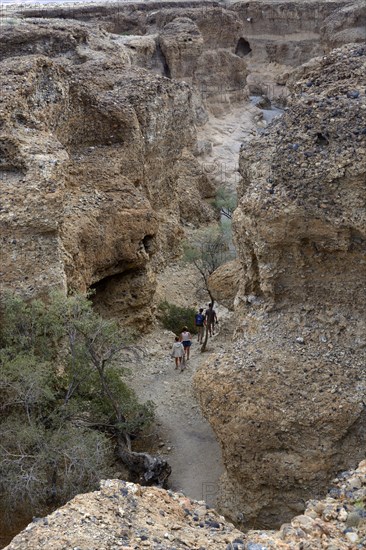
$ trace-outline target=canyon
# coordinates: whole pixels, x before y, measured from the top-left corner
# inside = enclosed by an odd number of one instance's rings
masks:
[[[175,1],[128,3],[5,6],[0,47],[0,164],[1,290],[12,290],[26,298],[45,297],[52,290],[92,292],[96,310],[143,334],[154,330],[161,291],[159,276],[182,255],[182,243],[191,232],[220,221],[212,202],[220,185],[238,194],[238,206],[232,218],[237,260],[221,267],[210,279],[219,303],[234,311],[222,330],[227,339],[198,368],[193,383],[203,414],[211,425],[221,449],[225,471],[220,482],[217,508],[240,529],[272,529],[304,512],[308,499],[322,499],[337,471],[354,469],[365,456],[365,433],[366,145],[366,17],[362,1],[254,1],[242,2]],[[257,533],[248,538],[213,513],[205,521],[207,538],[199,539],[190,518],[196,516],[188,497],[130,485],[122,486],[139,501],[150,499],[149,510],[161,508],[168,517],[164,531],[188,529],[186,542],[170,539],[159,529],[158,540],[125,538],[122,547],[179,548],[268,548],[270,543]],[[270,545],[280,548],[322,548],[310,536],[327,528],[296,519]],[[65,506],[67,511],[94,505],[93,500],[115,499],[124,482],[111,481],[104,484],[101,496],[80,496]],[[36,548],[47,522],[35,523],[8,548]],[[333,548],[357,548],[338,525]],[[359,491],[352,504],[365,498],[363,464]],[[316,523],[326,507],[314,516],[314,506],[303,515]],[[102,539],[100,548],[118,548],[122,544]],[[73,546],[90,548],[90,542],[74,540]],[[336,513],[324,521],[347,521]],[[68,511],[51,517],[66,521]],[[353,540],[362,544],[362,532]]]

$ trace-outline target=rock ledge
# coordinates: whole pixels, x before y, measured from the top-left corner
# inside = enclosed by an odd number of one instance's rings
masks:
[[[280,531],[250,531],[243,535],[214,510],[207,507],[203,501],[193,501],[182,494],[153,487],[143,487],[120,480],[101,481],[101,490],[78,496],[46,518],[36,519],[7,546],[5,550],[34,550],[42,548],[57,550],[103,550],[152,548],[156,550],[190,549],[199,550],[267,550],[275,548],[291,550],[353,550],[365,548],[366,538],[366,459],[355,470],[344,472],[337,477],[326,498],[320,501],[310,500],[304,514],[296,517],[290,523],[282,525]]]

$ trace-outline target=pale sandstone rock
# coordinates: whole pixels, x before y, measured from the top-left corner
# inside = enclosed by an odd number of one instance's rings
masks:
[[[220,266],[209,278],[208,282],[210,290],[217,301],[229,309],[234,309],[234,301],[238,291],[240,278],[241,276],[240,264],[239,260],[235,259]]]
[[[357,42],[364,43],[366,39],[366,15],[364,7],[364,2],[361,0],[354,0],[352,3],[348,3],[332,13],[325,19],[322,31],[324,43],[333,48],[348,42]]]
[[[0,181],[2,200],[0,219],[3,240],[1,278],[2,288],[11,288],[27,297],[46,294],[51,288],[85,290],[92,287],[96,290],[95,302],[105,313],[118,315],[121,319],[140,327],[146,326],[152,317],[151,301],[155,287],[155,273],[169,258],[179,254],[183,235],[181,223],[199,224],[213,219],[214,212],[203,199],[213,194],[213,187],[193,155],[195,140],[195,117],[191,91],[187,84],[175,82],[130,66],[130,55],[125,47],[85,24],[54,21],[29,22],[2,28],[5,43],[12,46],[4,49],[1,70],[2,94],[0,107],[2,160]]]
[[[159,36],[159,41],[162,52],[165,57],[172,78],[180,78],[190,80],[195,73],[197,61],[203,50],[203,38],[198,27],[194,21],[187,17],[178,17],[164,26]]]
[[[25,550],[78,548],[82,550],[99,550],[150,548],[157,550],[185,549],[198,550],[254,550],[272,548],[287,550],[314,550],[326,548],[333,550],[354,550],[365,547],[366,541],[366,519],[355,494],[350,492],[346,480],[350,477],[361,479],[361,485],[366,491],[365,460],[356,471],[344,472],[329,491],[337,493],[337,498],[326,497],[321,501],[309,501],[304,515],[294,517],[290,524],[283,524],[278,532],[251,530],[243,534],[213,510],[206,506],[204,501],[193,501],[182,494],[151,487],[144,487],[118,480],[101,481],[101,490],[77,496],[64,506],[43,519],[37,518],[8,545],[4,550]],[[345,522],[347,510],[360,519],[351,529]],[[326,508],[333,512],[332,517],[321,517],[314,511]],[[314,513],[313,518],[308,515]]]
[[[197,102],[187,87],[156,78],[150,80],[142,70],[129,68],[130,63],[143,64],[144,59],[163,74],[166,69],[157,48],[159,33],[178,17],[188,17],[198,28],[204,43],[200,79],[209,78],[212,64],[212,91],[222,96],[222,89],[214,90],[225,74],[234,75],[223,81],[226,88],[242,81],[234,79],[246,74],[249,58],[252,62],[251,72],[260,74],[272,64],[276,73],[283,75],[280,65],[291,66],[325,50],[326,44],[318,46],[322,31],[318,25],[334,10],[334,3],[297,2],[284,5],[266,2],[241,3],[235,10],[215,6],[211,11],[208,7],[146,5],[111,8],[95,6],[51,9],[54,17],[68,9],[77,18],[109,24],[109,29],[117,33],[136,30],[153,34],[130,43],[137,51],[126,45],[125,49],[102,34],[91,33],[88,25],[62,21],[38,25],[35,31],[26,25],[2,35],[1,58],[19,55],[25,59],[5,62],[2,107],[2,182],[5,199],[3,235],[5,241],[2,282],[28,296],[70,286],[81,289],[96,285],[104,288],[99,305],[121,303],[119,313],[137,314],[138,324],[151,315],[147,302],[153,290],[155,266],[176,249],[183,235],[178,220],[200,222],[210,217],[202,203],[193,202],[193,207],[184,211],[186,202],[174,185],[181,171],[181,163],[188,164],[194,135],[190,129],[197,120]],[[314,365],[318,365],[317,347],[327,345],[331,363],[333,339],[351,338],[349,324],[354,318],[342,309],[342,313],[330,310],[317,314],[315,330],[303,319],[277,318],[276,323],[289,326],[289,341],[295,341],[299,324],[305,333],[304,343],[311,341],[314,346]],[[278,261],[286,271],[290,265],[262,242],[258,244],[272,260],[256,266],[256,256],[248,261],[248,290],[240,295],[250,304],[258,304],[258,288],[266,300],[281,295],[271,282]],[[339,442],[339,432],[355,432],[343,445],[358,444],[360,387],[356,393],[345,373],[340,388],[337,382],[329,389],[334,400],[346,386],[349,402],[336,415],[332,437]],[[296,348],[291,348],[284,360],[282,350],[288,339],[274,331],[277,341],[266,335],[259,344],[255,338],[263,326],[261,319],[253,316],[243,328],[253,339],[251,351],[278,345],[278,364],[288,361],[290,378]],[[302,467],[302,457],[289,455],[296,482],[304,483],[304,476],[295,474]],[[294,228],[286,224],[292,209],[288,206],[278,224],[285,238]],[[364,326],[360,323],[354,330],[354,347],[363,347]],[[317,243],[321,254],[327,252],[328,226],[314,229],[314,236],[324,230],[325,242]],[[240,37],[248,40],[251,50],[242,57],[238,48]],[[303,497],[289,500],[291,510],[302,511]],[[310,431],[316,425],[317,413],[311,410],[306,420]],[[306,377],[295,384],[296,396],[306,397],[301,386],[307,385]],[[257,408],[267,404],[265,395],[249,413],[249,419],[256,418]],[[196,181],[197,165],[193,163],[187,168],[188,178]],[[206,197],[209,182],[198,189],[194,185],[192,193]],[[279,456],[273,451],[275,468],[281,470],[282,448],[280,444]],[[242,347],[235,350],[238,369],[243,369]],[[351,231],[352,247],[362,246],[362,239]],[[263,362],[270,370],[276,356],[270,352]],[[332,243],[338,238],[337,231],[331,233],[329,253],[338,247]],[[321,436],[329,452],[333,439],[326,434]],[[340,241],[344,252],[350,237],[342,233]],[[335,164],[334,169],[353,170],[342,161]],[[291,429],[278,411],[284,434]],[[362,210],[362,200],[354,196],[357,214]],[[221,64],[228,68],[230,73],[215,74]],[[303,285],[298,285],[288,300],[293,300]],[[317,455],[308,469],[316,471]],[[306,242],[304,257],[313,253]],[[293,218],[296,231],[298,213],[296,209]],[[240,456],[242,442],[233,450]],[[346,298],[352,302],[355,286]],[[288,77],[276,78],[284,86]],[[330,292],[325,283],[321,289],[330,296]],[[31,57],[45,54],[55,59]],[[326,377],[334,376],[331,368],[327,370]],[[94,191],[90,195],[89,174]],[[185,178],[179,185],[190,185]],[[326,212],[326,201],[319,207]],[[262,215],[262,205],[255,214]],[[304,351],[299,351],[300,364]],[[219,27],[220,34],[211,32]],[[14,92],[15,102],[9,97]]]
[[[240,160],[241,182],[239,206],[234,215],[234,230],[242,271],[236,313],[243,316],[234,343],[198,372],[196,384],[203,410],[213,427],[222,446],[227,473],[222,483],[221,507],[233,519],[240,513],[244,524],[275,525],[304,509],[306,499],[324,489],[335,472],[351,466],[364,455],[366,444],[365,423],[366,362],[365,349],[360,343],[365,332],[366,274],[365,250],[366,236],[366,97],[364,83],[366,64],[366,48],[360,44],[339,49],[303,68],[294,77],[294,93],[286,113],[276,121],[251,145],[242,150]]]
[[[35,550],[41,547],[59,550],[66,548],[78,548],[82,550],[110,550],[118,548],[140,548],[145,547],[163,550],[172,548],[183,549],[215,548],[225,550],[230,542],[241,536],[240,532],[222,518],[213,509],[207,509],[205,504],[189,500],[183,495],[152,487],[147,488],[122,481],[109,480],[101,483],[101,490],[91,493],[77,496],[64,506],[43,520],[31,524],[13,540],[8,549],[24,548]]]
[[[168,77],[181,78],[193,83],[206,105],[216,113],[222,112],[233,103],[243,100],[247,94],[246,80],[252,93],[263,94],[279,102],[285,102],[287,93],[286,81],[292,69],[314,57],[329,51],[331,46],[362,38],[363,18],[361,3],[353,2],[345,6],[344,0],[336,0],[331,2],[314,0],[285,2],[274,2],[270,0],[260,0],[253,2],[227,2],[220,4],[213,2],[157,2],[110,5],[77,5],[42,9],[42,17],[68,17],[96,23],[114,35],[114,40],[125,44],[130,53],[132,62]],[[39,13],[27,8],[26,14],[33,16]]]

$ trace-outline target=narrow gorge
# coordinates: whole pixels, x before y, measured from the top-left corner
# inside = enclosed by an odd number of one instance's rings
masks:
[[[112,549],[119,548],[261,550],[272,548],[354,550],[366,545],[365,402],[366,398],[366,14],[362,1],[331,0],[167,1],[2,4],[0,51],[0,177],[1,295],[11,292],[26,300],[47,299],[55,289],[66,295],[92,293],[93,308],[104,318],[117,320],[122,331],[136,339],[123,358],[130,370],[127,378],[140,399],[156,401],[156,426],[136,446],[165,458],[173,469],[168,489],[139,486],[126,479],[102,480],[100,491],[79,495],[48,517],[35,520],[11,542],[8,532],[0,540],[9,550],[38,548]],[[160,304],[165,301],[183,307],[206,307],[209,299],[194,268],[183,261],[184,244],[201,238],[202,230],[221,226],[227,217],[237,258],[220,266],[209,278],[209,288],[217,303],[219,330],[203,355],[194,341],[191,363],[180,379],[173,375],[169,354],[174,334],[162,328]],[[220,191],[238,202],[229,213],[217,206]]]

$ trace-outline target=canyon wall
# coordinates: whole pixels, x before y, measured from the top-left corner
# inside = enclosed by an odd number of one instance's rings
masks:
[[[366,62],[366,45],[351,45],[334,51],[303,66],[292,76],[291,87],[293,92],[286,112],[248,146],[242,148],[240,159],[241,184],[239,204],[234,216],[234,231],[239,258],[242,268],[236,304],[236,338],[224,353],[219,354],[201,369],[196,378],[196,386],[203,408],[221,443],[227,472],[221,488],[221,510],[245,525],[273,526],[303,509],[306,499],[322,492],[335,472],[353,465],[364,456],[366,443],[365,419],[366,371],[365,307],[366,295],[366,93],[364,85]]]
[[[283,67],[297,64],[324,50],[321,39],[335,10],[346,10],[342,1],[321,3],[311,2],[301,3],[244,2],[221,4],[214,2],[174,2],[68,6],[8,7],[3,22],[0,49],[2,87],[1,110],[1,181],[3,201],[1,216],[3,243],[1,281],[4,288],[14,288],[26,296],[43,295],[53,288],[85,290],[93,288],[101,311],[118,314],[141,327],[153,314],[150,303],[155,287],[155,271],[179,251],[179,244],[183,237],[182,223],[201,224],[214,218],[206,199],[214,195],[214,187],[197,160],[195,126],[207,121],[207,109],[221,115],[235,102],[242,101],[261,81],[260,92],[270,96],[282,92],[293,67],[283,75]],[[346,29],[362,23],[356,12],[348,8],[345,24],[338,25],[336,33],[328,33],[339,40],[346,39]],[[294,46],[310,32],[307,48]],[[262,86],[270,72],[270,87]],[[289,48],[280,47],[284,40]],[[319,18],[323,23],[321,36]]]
[[[224,280],[240,285],[236,301],[237,340],[197,375],[197,386],[202,405],[222,446],[228,474],[222,484],[221,509],[244,525],[273,525],[303,509],[306,498],[323,491],[334,471],[355,463],[364,453],[365,338],[364,313],[365,291],[365,91],[364,87],[365,51],[360,45],[329,53],[330,48],[350,39],[362,41],[364,15],[359,2],[263,2],[218,3],[212,2],[174,2],[23,9],[22,18],[3,22],[0,49],[0,95],[1,289],[12,289],[27,297],[46,295],[51,289],[95,291],[95,302],[104,314],[113,314],[139,328],[146,327],[154,313],[151,301],[155,287],[155,271],[180,252],[184,224],[201,225],[215,219],[206,199],[214,195],[213,186],[196,160],[196,125],[206,122],[208,109],[218,114],[254,92],[281,99],[292,89],[285,115],[240,153],[240,203],[234,219],[240,266],[239,277],[223,273]],[[293,69],[305,61],[306,65],[293,75]],[[225,296],[231,307],[234,293]],[[320,53],[324,59],[308,61]]]
[[[1,269],[2,289],[10,288],[28,297],[45,294],[54,288],[85,291],[93,287],[96,291],[95,300],[103,311],[123,317],[128,313],[128,321],[143,327],[152,316],[151,299],[154,292],[156,268],[178,254],[183,234],[182,223],[200,224],[213,219],[213,212],[204,199],[215,191],[193,155],[195,143],[195,113],[191,90],[187,84],[173,81],[131,65],[129,51],[121,45],[113,43],[104,32],[92,31],[86,24],[74,22],[31,20],[15,26],[3,27],[1,74],[0,135],[1,154],[0,179],[2,201],[0,219],[2,232]]]
[[[183,80],[192,85],[196,92],[196,111],[200,112],[204,123],[201,100],[216,114],[224,112],[230,105],[246,98],[248,93],[263,94],[279,102],[285,102],[288,91],[285,85],[291,69],[328,50],[332,47],[351,41],[364,40],[363,30],[364,20],[361,2],[350,3],[345,0],[322,1],[314,0],[273,2],[269,0],[253,0],[233,2],[190,1],[136,2],[104,5],[62,6],[50,9],[44,6],[24,10],[25,17],[59,17],[91,22],[95,27],[103,29],[112,34],[117,42],[125,45],[130,52],[133,63],[173,79]]]

